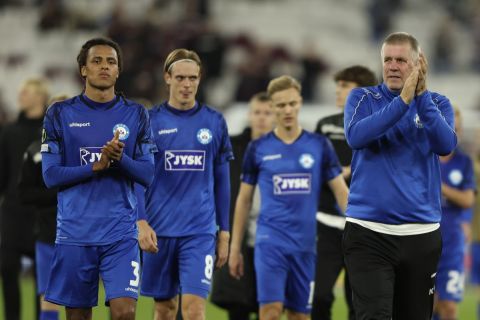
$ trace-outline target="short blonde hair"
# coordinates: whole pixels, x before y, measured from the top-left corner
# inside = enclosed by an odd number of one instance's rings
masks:
[[[290,76],[285,75],[278,77],[271,80],[268,85],[267,89],[267,93],[270,99],[274,93],[292,88],[296,89],[300,94],[301,92],[301,85],[299,81],[292,77]]]
[[[48,85],[46,80],[41,78],[28,78],[23,82],[21,87],[23,88],[29,86],[35,88],[36,92],[44,97],[44,104],[46,105],[49,99],[50,95],[50,93]]]

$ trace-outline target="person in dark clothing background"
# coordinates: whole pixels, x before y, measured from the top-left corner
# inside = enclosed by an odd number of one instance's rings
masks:
[[[19,276],[21,269],[21,256],[25,255],[33,259],[34,255],[33,208],[20,203],[18,188],[18,177],[24,152],[31,143],[41,137],[41,131],[45,109],[49,96],[48,89],[45,80],[32,78],[25,81],[19,92],[18,101],[20,112],[18,119],[14,122],[6,125],[3,129],[0,138],[0,195],[3,199],[0,209],[0,273],[2,278],[3,302],[5,312],[4,319],[13,320],[20,320],[20,299]]]
[[[312,320],[331,320],[331,310],[334,300],[333,287],[341,271],[344,267],[343,255],[341,242],[345,223],[345,219],[337,205],[333,194],[327,184],[322,187],[317,218],[317,259],[314,295],[312,310]],[[343,175],[348,184],[350,180],[350,165],[352,157],[352,152],[346,141],[344,131],[344,116],[343,111],[347,96],[353,88],[376,85],[377,81],[373,72],[362,66],[352,66],[338,72],[333,76],[336,84],[336,106],[340,108],[343,112],[320,119],[317,125],[316,132],[327,136],[332,143],[343,169]],[[348,279],[345,272],[345,296],[349,311],[349,319],[354,320],[351,291]]]
[[[248,235],[244,240],[242,253],[245,267],[244,274],[241,280],[234,279],[229,273],[228,265],[221,268],[214,273],[213,280],[211,298],[211,302],[220,307],[228,311],[229,320],[248,320],[250,313],[258,313],[258,305],[256,299],[256,285],[254,268],[253,263],[254,239],[256,223],[256,219],[259,209],[259,197],[257,193],[254,198],[254,203],[251,217],[256,217],[249,221],[247,231]],[[239,190],[241,173],[243,160],[243,156],[250,141],[258,138],[264,134],[272,130],[274,119],[268,96],[265,92],[261,92],[254,95],[249,102],[249,126],[243,130],[241,134],[231,137],[231,141],[235,158],[230,164],[231,199],[236,199]],[[231,201],[230,208],[230,223],[233,224],[233,216],[235,205],[235,201]]]
[[[24,153],[23,161],[19,177],[19,198],[22,204],[35,207],[34,227],[35,243],[35,259],[37,286],[37,293],[40,297],[40,315],[39,320],[59,320],[59,306],[44,300],[44,296],[47,284],[54,251],[56,232],[57,189],[47,189],[43,180],[42,171],[41,138],[32,142]],[[57,101],[65,100],[69,97],[65,95],[61,95],[55,97],[50,100],[49,105]]]

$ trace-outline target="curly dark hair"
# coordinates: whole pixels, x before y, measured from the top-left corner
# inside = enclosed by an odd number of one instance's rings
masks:
[[[83,44],[79,53],[77,57],[77,61],[80,74],[81,74],[81,68],[86,65],[88,53],[89,49],[95,46],[100,45],[104,45],[109,46],[115,50],[117,54],[119,71],[121,72],[123,68],[123,58],[121,49],[119,45],[114,41],[110,39],[106,38],[94,38],[89,40]]]

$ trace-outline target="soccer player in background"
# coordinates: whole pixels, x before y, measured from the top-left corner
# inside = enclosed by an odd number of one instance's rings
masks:
[[[143,260],[141,294],[155,299],[155,312],[154,319],[175,319],[178,306],[178,295],[181,295],[182,317],[186,320],[205,319],[206,299],[210,290],[213,271],[215,267],[221,267],[227,260],[230,234],[229,229],[229,205],[230,199],[229,162],[233,157],[232,149],[225,120],[221,114],[210,107],[195,100],[202,72],[200,57],[194,52],[184,49],[176,49],[167,56],[164,66],[164,78],[169,90],[169,100],[150,110],[151,123],[155,141],[160,151],[155,157],[155,180],[145,193],[145,216],[139,217],[140,243],[144,251]]]
[[[44,296],[53,259],[56,229],[57,197],[57,189],[47,189],[43,181],[41,159],[41,140],[39,136],[39,139],[33,142],[27,149],[24,154],[18,185],[19,197],[22,203],[26,205],[32,205],[35,209],[35,219],[34,232],[36,241],[35,244],[35,265],[37,293],[40,297],[40,313],[39,320],[59,320],[59,306],[51,302],[45,301]],[[62,95],[51,98],[49,104],[70,98],[65,95]]]
[[[471,270],[471,281],[475,288],[476,300],[477,306],[476,315],[476,319],[480,320],[480,198],[477,192],[475,199],[475,204],[473,210],[472,233],[471,257],[472,261]],[[480,153],[477,153],[474,163],[474,167],[475,177],[478,185],[480,178]]]
[[[321,185],[327,180],[341,209],[344,210],[347,202],[348,189],[342,174],[342,170],[331,144],[326,137],[303,130],[298,122],[298,116],[302,103],[301,86],[297,80],[288,76],[281,76],[270,81],[267,90],[276,120],[276,126],[273,131],[250,143],[245,155],[242,173],[242,181],[237,199],[234,219],[229,267],[232,277],[241,278],[244,266],[240,252],[246,223],[252,202],[255,185],[259,186],[261,198],[261,208],[257,223],[255,250],[255,268],[257,279],[257,290],[261,320],[280,320],[284,307],[290,320],[308,319],[310,313],[314,287],[316,226],[315,217]]]
[[[419,47],[417,40],[410,34],[400,32],[389,35],[384,41],[381,52],[384,82],[378,86],[353,89],[347,99],[345,110],[345,134],[353,153],[351,166],[352,174],[343,243],[346,266],[353,293],[354,308],[357,319],[429,319],[432,313],[435,277],[441,250],[441,236],[439,226],[441,215],[441,180],[438,156],[449,154],[454,150],[457,140],[454,130],[453,111],[449,101],[446,97],[427,90],[427,62]]]
[[[315,288],[311,315],[313,320],[331,320],[331,310],[334,299],[333,287],[344,265],[343,252],[341,244],[345,222],[345,216],[336,203],[334,196],[328,185],[324,184],[321,191],[317,216],[317,261],[315,275]],[[341,109],[341,112],[324,118],[318,121],[316,132],[325,135],[331,142],[342,166],[342,173],[348,185],[351,173],[350,165],[352,156],[352,152],[346,141],[343,124],[344,120],[343,110],[347,96],[353,88],[377,85],[377,81],[374,73],[366,67],[356,65],[341,70],[334,75],[336,100],[336,106]],[[344,279],[345,297],[348,308],[349,319],[354,320],[354,315],[350,284],[346,273]]]
[[[56,245],[51,272],[45,295],[46,300],[66,307],[67,319],[92,319],[92,306],[97,306],[99,277],[102,278],[112,319],[134,319],[140,271],[136,221],[137,217],[137,199],[132,186],[137,183],[147,186],[151,183],[154,171],[153,154],[156,150],[150,128],[148,114],[144,107],[116,94],[114,86],[122,68],[122,55],[118,44],[108,39],[96,38],[88,41],[83,45],[77,57],[79,70],[86,83],[83,93],[70,99],[53,104],[48,110],[44,122],[44,134],[41,148],[44,183],[50,188],[59,188],[58,200]]]
[[[466,247],[466,241],[469,236],[470,221],[465,221],[464,213],[467,209],[471,209],[474,204],[476,187],[472,161],[468,155],[457,148],[448,155],[440,157],[442,181],[442,216],[440,227],[442,238],[442,252],[438,266],[436,286],[435,285],[437,299],[435,306],[436,315],[433,319],[446,320],[458,319],[458,303],[463,299],[464,279],[464,255]],[[460,137],[462,128],[461,115],[459,108],[454,107],[455,121],[455,133]]]
[[[18,179],[21,168],[23,154],[30,144],[41,137],[42,123],[49,97],[49,90],[45,80],[36,78],[30,78],[23,83],[18,94],[18,104],[20,113],[16,121],[5,126],[0,136],[0,197],[3,196],[3,201],[1,206],[0,241],[0,264],[3,294],[3,304],[5,312],[5,319],[12,320],[20,320],[20,301],[21,303],[19,278],[21,269],[21,257],[24,255],[34,259],[34,208],[20,203],[18,187]]]
[[[214,272],[212,287],[211,300],[214,304],[227,310],[228,314],[229,320],[249,320],[251,312],[258,314],[258,307],[256,291],[256,284],[254,266],[254,248],[256,224],[260,207],[260,199],[257,187],[255,193],[247,227],[247,235],[243,243],[241,252],[244,263],[244,272],[241,280],[236,279],[231,276],[227,265]],[[249,142],[259,138],[273,129],[274,121],[274,117],[272,108],[270,104],[270,100],[266,92],[261,92],[254,95],[249,102],[248,120],[249,126],[243,130],[241,134],[231,137],[232,149],[233,147],[234,160],[230,162],[230,189],[231,199],[236,199],[239,189],[243,158]],[[235,208],[235,203],[231,200],[230,211],[230,223],[233,224],[233,216]]]

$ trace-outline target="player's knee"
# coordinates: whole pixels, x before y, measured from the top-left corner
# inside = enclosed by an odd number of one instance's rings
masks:
[[[204,303],[198,302],[191,302],[182,307],[182,314],[185,319],[186,320],[201,320],[205,319],[205,307]]]
[[[82,309],[70,308],[66,308],[66,314],[67,320],[91,320],[92,316],[92,310],[90,309]]]
[[[115,311],[111,310],[111,314],[112,320],[134,320],[135,318],[135,308],[133,307],[125,307]]]
[[[160,301],[156,301],[155,304],[155,320],[168,320],[172,319],[172,320],[176,318],[176,316],[178,305],[177,301],[174,297],[174,299]]]
[[[451,301],[447,301],[440,304],[439,307],[440,319],[443,320],[453,320],[457,319],[457,305],[455,302]]]
[[[260,320],[278,320],[281,318],[282,310],[281,306],[273,305],[266,305],[261,307],[260,312]]]

